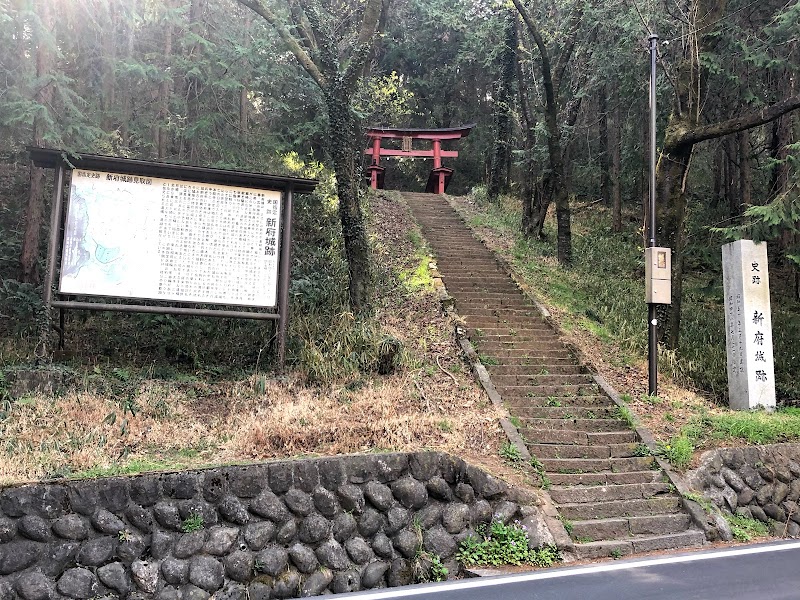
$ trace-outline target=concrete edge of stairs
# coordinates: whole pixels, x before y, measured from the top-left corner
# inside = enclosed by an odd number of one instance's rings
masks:
[[[511,422],[508,411],[488,372],[469,338],[465,327],[456,326],[456,338],[472,369],[474,375],[495,407],[501,410],[504,416],[500,420],[500,424],[510,443],[514,445],[525,462],[530,461],[531,456],[517,427]],[[719,539],[719,532],[715,522],[698,503],[686,497],[690,490],[678,473],[673,470],[669,464],[658,455],[658,446],[650,431],[644,428],[634,414],[633,429],[638,439],[649,448],[659,467],[679,494],[684,509],[690,517],[693,524],[711,541]],[[546,489],[539,489],[538,493],[542,500],[542,510],[548,528],[564,558],[565,563],[581,558],[581,554],[565,528],[555,504]],[[530,287],[518,279],[512,265],[506,259],[489,248],[483,238],[474,233],[476,239],[492,253],[493,257],[554,331],[560,333],[561,329],[545,306],[538,300]],[[594,381],[616,406],[628,408],[618,393],[608,381],[589,367],[590,363],[581,349],[565,341],[567,345],[581,364],[585,365]],[[455,307],[455,299],[449,294],[436,266],[436,259],[431,256],[432,276],[439,300],[445,312],[458,317]],[[446,200],[457,213],[463,217],[446,196]]]

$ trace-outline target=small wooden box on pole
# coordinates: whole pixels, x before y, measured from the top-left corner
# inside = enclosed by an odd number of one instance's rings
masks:
[[[756,244],[751,240],[740,240],[722,246],[722,253],[725,305],[725,316],[727,351],[727,365],[730,408],[737,410],[747,410],[761,407],[768,410],[774,410],[776,403],[767,253],[767,243]]]

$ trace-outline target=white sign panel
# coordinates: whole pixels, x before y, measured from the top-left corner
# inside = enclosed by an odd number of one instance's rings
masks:
[[[722,246],[727,352],[727,364],[730,406],[734,409],[745,410],[760,407],[773,410],[776,405],[767,251],[767,243],[756,244],[750,240],[741,240]]]
[[[105,296],[216,304],[271,307],[276,305],[278,272],[281,192],[85,170],[73,170],[65,230],[59,291],[64,294]]]

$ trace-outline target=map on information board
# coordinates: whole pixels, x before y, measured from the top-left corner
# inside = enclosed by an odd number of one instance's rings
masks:
[[[87,170],[73,170],[65,228],[59,291],[64,294],[91,295],[215,304],[272,307],[276,305],[279,255],[281,192]]]

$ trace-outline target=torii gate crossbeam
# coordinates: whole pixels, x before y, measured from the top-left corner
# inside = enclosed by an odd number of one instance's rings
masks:
[[[444,193],[454,170],[442,165],[442,158],[456,158],[459,152],[450,150],[442,150],[441,145],[443,140],[455,140],[468,136],[475,123],[459,127],[438,129],[403,129],[397,128],[375,127],[368,129],[367,134],[371,141],[370,147],[365,150],[365,154],[372,156],[371,164],[367,169],[370,174],[370,184],[373,189],[383,188],[385,168],[380,165],[381,156],[390,157],[432,158],[434,162],[426,188],[426,192],[440,194]],[[403,139],[403,146],[402,150],[381,148],[382,139]],[[413,150],[413,140],[421,140],[430,141],[432,148],[428,150]]]

